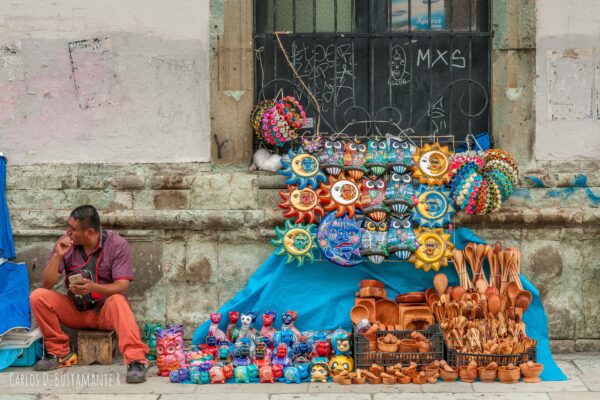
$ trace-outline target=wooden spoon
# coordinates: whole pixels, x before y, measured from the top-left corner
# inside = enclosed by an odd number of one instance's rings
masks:
[[[515,307],[515,302],[516,298],[520,291],[520,290],[516,282],[510,282],[507,288],[507,292],[510,299],[511,305],[513,307]]]
[[[489,312],[493,314],[495,316],[497,315],[501,308],[501,300],[499,296],[495,294],[489,296],[487,301],[487,305]]]
[[[443,294],[448,286],[448,280],[447,276],[443,273],[438,273],[434,276],[433,283],[435,288],[438,294],[439,295]]]

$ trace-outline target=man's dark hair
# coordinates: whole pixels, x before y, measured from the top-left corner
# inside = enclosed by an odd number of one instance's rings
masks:
[[[91,228],[95,230],[95,231],[99,231],[101,226],[100,219],[98,212],[94,206],[90,205],[83,205],[76,208],[71,212],[70,217],[78,221],[82,229],[86,229]]]

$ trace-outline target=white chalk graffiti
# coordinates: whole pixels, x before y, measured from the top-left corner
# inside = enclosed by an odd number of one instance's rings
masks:
[[[409,84],[411,81],[411,74],[407,70],[407,60],[406,53],[404,49],[401,45],[394,45],[391,50],[391,55],[389,63],[390,75],[388,80],[388,84],[392,86],[399,86]]]

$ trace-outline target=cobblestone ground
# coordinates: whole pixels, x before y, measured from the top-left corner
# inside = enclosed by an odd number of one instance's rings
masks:
[[[398,399],[423,400],[478,399],[561,400],[566,399],[589,400],[600,400],[600,353],[556,354],[556,361],[569,378],[567,382],[544,382],[536,384],[519,383],[514,385],[481,383],[444,383],[420,385],[360,385],[342,386],[335,384],[260,384],[195,385],[172,384],[165,378],[155,377],[156,367],[150,368],[148,382],[138,385],[124,384],[125,368],[117,364],[110,366],[79,366],[48,373],[37,373],[28,368],[10,368],[0,374],[0,399],[48,400],[57,398],[79,400],[106,399],[104,398],[135,400],[155,399],[159,400],[226,399],[281,400],[293,399],[354,400],[375,400]]]

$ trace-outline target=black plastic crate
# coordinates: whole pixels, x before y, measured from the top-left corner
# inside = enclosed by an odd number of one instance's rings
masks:
[[[517,354],[489,354],[467,353],[462,353],[450,348],[447,348],[447,361],[451,366],[456,367],[469,364],[473,360],[477,362],[479,366],[485,366],[492,362],[496,362],[500,366],[505,366],[511,363],[517,366],[522,363],[530,361],[536,362],[536,347],[532,347],[528,352]]]
[[[376,348],[372,349],[368,339],[354,329],[353,337],[354,359],[356,368],[366,369],[375,363],[381,366],[392,366],[398,363],[407,364],[411,362],[415,362],[420,366],[427,365],[433,361],[443,359],[445,346],[442,333],[438,324],[431,324],[427,329],[415,331],[422,334],[431,342],[433,350],[429,352],[379,352]],[[393,330],[391,331],[380,331],[376,334],[376,338],[383,337],[390,332],[399,339],[409,339],[413,330]]]

